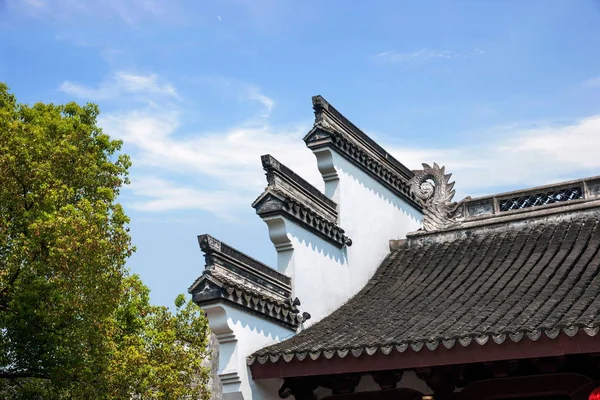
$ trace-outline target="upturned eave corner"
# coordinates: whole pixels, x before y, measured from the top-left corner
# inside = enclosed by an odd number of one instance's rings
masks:
[[[409,191],[407,182],[413,177],[413,173],[343,115],[331,105],[321,96],[313,96],[313,105],[315,117],[313,126],[303,139],[308,148],[316,153],[328,147],[385,186],[414,208],[420,212],[422,205]]]

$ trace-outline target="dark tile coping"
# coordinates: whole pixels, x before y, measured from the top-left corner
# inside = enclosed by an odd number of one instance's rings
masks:
[[[291,286],[291,278],[279,272],[265,264],[239,251],[223,242],[218,240],[208,234],[198,235],[198,241],[202,251],[208,254],[215,253],[224,255],[244,265],[250,269],[257,271],[287,286]]]

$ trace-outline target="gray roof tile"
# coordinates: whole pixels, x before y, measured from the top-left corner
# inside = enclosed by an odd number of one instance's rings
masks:
[[[321,321],[290,339],[258,351],[247,361],[276,362],[284,353],[287,359],[300,358],[308,352],[314,358],[336,352],[339,356],[377,349],[388,355],[391,347],[398,351],[434,349],[440,344],[450,348],[457,342],[464,346],[487,342],[490,337],[499,344],[507,338],[516,342],[524,337],[535,340],[543,333],[553,338],[561,331],[571,335],[582,327],[590,335],[597,334],[600,321],[600,226],[598,222],[598,208],[536,219],[468,230],[450,235],[443,233],[448,239],[422,241],[411,239],[391,252],[365,287],[343,306]]]

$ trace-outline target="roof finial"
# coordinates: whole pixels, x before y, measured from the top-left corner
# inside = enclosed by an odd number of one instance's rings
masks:
[[[434,163],[432,168],[429,164],[423,163],[423,170],[413,170],[414,177],[409,180],[408,184],[412,193],[423,202],[423,229],[426,231],[432,231],[441,230],[455,226],[459,224],[463,217],[459,206],[462,202],[458,203],[452,202],[455,192],[453,189],[455,182],[449,182],[450,178],[452,174],[446,174],[444,166],[440,167],[437,163]]]

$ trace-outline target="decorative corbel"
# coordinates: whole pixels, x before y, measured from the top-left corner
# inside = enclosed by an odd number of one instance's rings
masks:
[[[434,398],[437,400],[449,400],[453,398],[453,394],[458,384],[460,376],[460,372],[457,367],[450,366],[444,367],[425,368],[416,371],[418,377],[424,381],[434,392]]]
[[[375,372],[371,374],[374,380],[379,386],[383,390],[396,388],[398,382],[402,379],[403,371],[378,371],[380,372]]]
[[[280,398],[284,399],[293,396],[297,400],[317,400],[314,390],[319,386],[317,379],[299,377],[297,378],[286,378],[278,392]]]
[[[334,395],[341,394],[349,394],[354,393],[355,388],[357,387],[361,379],[361,376],[356,374],[345,374],[343,375],[335,375],[329,376],[324,378],[321,386],[331,389]]]

